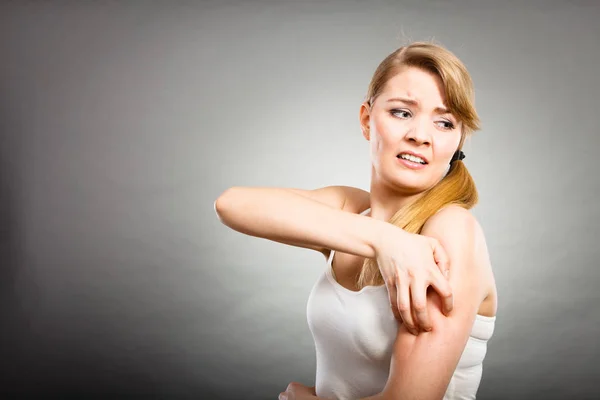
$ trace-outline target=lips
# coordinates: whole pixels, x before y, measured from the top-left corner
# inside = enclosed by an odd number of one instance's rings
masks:
[[[417,157],[424,161],[424,165],[428,164],[428,160],[421,154],[409,151],[403,151],[397,154],[397,158],[402,159],[401,155],[408,155],[413,157]]]

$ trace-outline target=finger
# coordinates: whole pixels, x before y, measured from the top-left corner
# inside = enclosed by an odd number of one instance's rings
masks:
[[[292,392],[298,388],[298,387],[303,386],[298,382],[293,381],[289,383],[286,389],[286,392]]]
[[[449,315],[453,308],[453,295],[452,288],[449,282],[439,273],[433,273],[431,279],[431,285],[434,289],[440,296],[442,300],[443,308],[442,312],[446,315]]]
[[[278,400],[287,400],[287,396],[286,392],[281,392],[278,397]]]
[[[398,306],[403,323],[409,332],[414,335],[418,335],[418,330],[415,326],[414,319],[411,312],[410,295],[410,287],[407,281],[405,280],[398,282]]]
[[[443,273],[446,278],[448,278],[450,266],[450,262],[445,250],[438,240],[434,238],[430,238],[430,243],[432,247],[433,253],[433,258],[437,265],[439,270]]]
[[[418,326],[427,331],[431,331],[432,327],[427,310],[426,293],[428,284],[427,286],[424,280],[413,280],[410,287],[412,304]]]
[[[396,286],[394,281],[390,281],[386,282],[386,284],[387,289],[389,298],[390,305],[395,318],[398,320],[401,320],[401,316],[398,309],[396,301],[397,297],[397,291]]]

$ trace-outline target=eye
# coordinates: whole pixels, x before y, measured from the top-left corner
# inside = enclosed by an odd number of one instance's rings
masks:
[[[446,130],[452,130],[456,127],[455,126],[452,122],[445,120],[444,120],[436,122],[442,124],[442,126],[441,127]]]
[[[390,111],[391,116],[392,115],[403,119],[408,118],[412,115],[408,110],[400,109],[394,109]]]

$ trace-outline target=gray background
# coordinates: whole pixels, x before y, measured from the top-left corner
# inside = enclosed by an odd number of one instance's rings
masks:
[[[467,163],[478,185],[482,201],[474,211],[486,231],[501,298],[496,333],[490,343],[479,395],[481,399],[590,398],[597,396],[600,319],[598,305],[600,213],[596,197],[600,189],[597,159],[600,142],[598,123],[600,6],[591,1],[339,1],[81,2],[3,2],[0,6],[0,147],[1,355],[3,395],[17,397],[38,393],[106,397],[275,399],[291,380],[314,384],[314,350],[305,315],[307,295],[326,263],[321,254],[239,234],[218,222],[212,203],[228,187],[238,185],[314,188],[335,183],[369,188],[368,144],[359,133],[358,110],[372,73],[383,57],[408,40],[435,39],[456,53],[472,72],[483,129],[466,145]]]

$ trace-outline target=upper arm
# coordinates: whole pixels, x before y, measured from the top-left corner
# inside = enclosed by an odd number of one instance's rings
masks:
[[[445,249],[450,261],[451,269],[449,281],[453,290],[454,308],[448,317],[442,313],[442,300],[436,292],[428,290],[427,299],[428,312],[433,324],[433,330],[415,336],[408,332],[402,323],[398,326],[398,333],[394,345],[389,377],[385,388],[381,395],[384,399],[403,399],[407,398],[442,399],[466,345],[480,304],[485,296],[482,267],[476,260],[476,247],[480,233],[477,222],[470,212],[457,206],[451,206],[431,217],[425,225],[421,234],[436,238]]]

